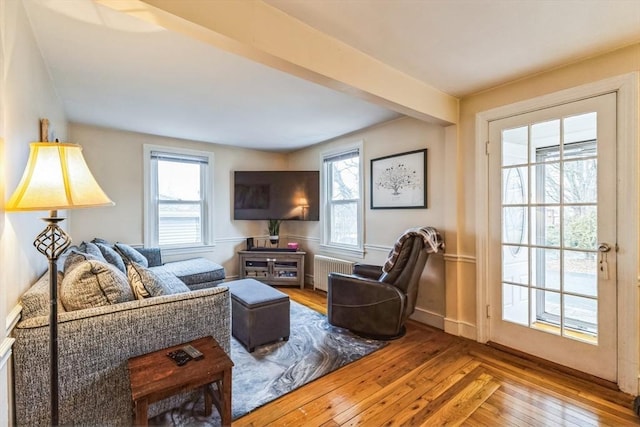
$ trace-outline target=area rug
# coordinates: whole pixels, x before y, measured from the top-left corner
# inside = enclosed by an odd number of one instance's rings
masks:
[[[344,329],[329,325],[325,316],[291,300],[291,311],[290,315],[291,333],[289,340],[258,347],[253,353],[249,353],[233,337],[231,341],[231,358],[235,365],[232,372],[232,415],[234,420],[279,397],[383,347],[387,342],[365,339],[357,336]],[[203,417],[203,397],[199,395],[198,400],[190,402],[159,415],[150,420],[150,425],[196,426],[207,426],[216,427],[220,425],[219,414],[215,409],[210,417]]]

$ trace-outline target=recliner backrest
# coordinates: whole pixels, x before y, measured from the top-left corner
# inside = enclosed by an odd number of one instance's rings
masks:
[[[423,240],[420,236],[413,236],[405,241],[400,250],[396,261],[391,270],[380,277],[379,281],[396,286],[405,293],[407,297],[404,316],[405,318],[412,314],[415,308],[420,279],[425,266],[428,255]]]

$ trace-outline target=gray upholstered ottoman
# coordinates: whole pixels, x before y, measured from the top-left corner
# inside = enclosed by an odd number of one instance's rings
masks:
[[[290,333],[290,303],[287,295],[272,287],[254,279],[242,279],[225,283],[229,288],[231,296],[232,316],[232,334],[249,352],[253,352],[255,347],[281,339],[288,340]]]

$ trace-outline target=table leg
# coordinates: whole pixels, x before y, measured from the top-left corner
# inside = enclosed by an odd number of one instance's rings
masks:
[[[212,411],[213,396],[212,385],[210,384],[206,384],[208,385],[203,386],[204,398],[204,415],[208,417],[209,416],[211,415]]]
[[[135,402],[135,426],[148,426],[148,403],[147,399],[141,399],[136,401]]]
[[[224,370],[223,374],[222,385],[222,390],[221,403],[222,409],[221,418],[222,426],[231,426],[232,416],[231,406],[232,396],[232,381],[231,368],[229,368]]]

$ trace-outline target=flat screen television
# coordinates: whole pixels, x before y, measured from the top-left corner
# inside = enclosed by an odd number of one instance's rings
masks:
[[[234,220],[262,220],[273,219],[315,221],[319,221],[319,171],[234,171]]]

